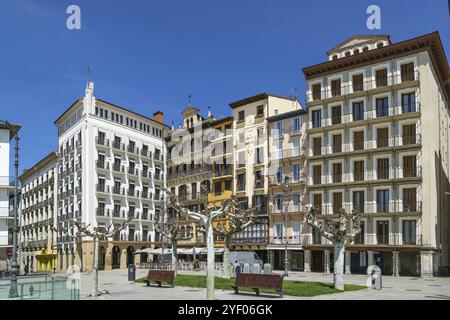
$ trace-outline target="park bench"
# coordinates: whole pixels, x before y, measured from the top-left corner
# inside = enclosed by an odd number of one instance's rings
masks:
[[[275,274],[241,274],[243,273],[237,275],[235,280],[235,284],[231,286],[235,291],[235,295],[239,293],[239,287],[244,287],[251,288],[255,291],[256,295],[259,295],[259,289],[272,289],[279,293],[280,297],[283,297],[282,286],[283,288],[283,276]]]
[[[147,286],[150,286],[150,282],[154,282],[158,284],[159,287],[161,287],[162,282],[165,282],[169,284],[173,287],[174,287],[174,283],[175,273],[173,270],[149,270],[146,280]]]

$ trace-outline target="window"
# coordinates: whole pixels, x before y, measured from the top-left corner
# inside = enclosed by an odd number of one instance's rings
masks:
[[[232,190],[232,180],[226,180],[225,183],[225,190],[230,191]]]
[[[357,92],[362,91],[364,90],[363,83],[363,74],[352,75],[352,80],[353,92]]]
[[[403,159],[403,177],[416,177],[417,175],[417,167],[416,156],[414,155],[412,156],[404,156]]]
[[[341,79],[336,79],[331,81],[331,93],[332,97],[340,96],[341,94]]]
[[[361,161],[355,161],[354,164],[354,181],[364,181],[364,160],[359,160]]]
[[[215,194],[216,196],[220,196],[222,193],[222,184],[221,182],[217,182],[215,183],[214,184],[214,188]]]
[[[358,234],[356,236],[354,240],[354,244],[364,244],[365,242],[364,243],[365,226],[365,222],[363,221],[361,221],[361,232]]]
[[[321,172],[322,166],[320,165],[316,165],[314,166],[313,167],[313,184],[318,185],[316,184],[321,184]]]
[[[242,151],[238,153],[238,167],[245,167],[245,151]]]
[[[333,214],[337,214],[340,209],[342,209],[342,193],[340,192],[335,192],[337,193],[333,193]]]
[[[377,243],[380,244],[389,244],[389,221],[377,221],[376,227],[377,229]]]
[[[106,136],[104,132],[99,131],[98,134],[98,144],[103,145],[105,144],[105,136]]]
[[[353,209],[361,213],[364,213],[364,206],[365,198],[364,191],[354,191],[353,194]]]
[[[403,191],[403,212],[416,212],[417,210],[416,193],[417,195],[416,188],[404,188]]]
[[[238,116],[238,121],[240,122],[245,120],[245,111],[243,110],[241,111],[239,111]]]
[[[321,214],[322,206],[322,194],[314,194],[313,197],[313,207],[317,208],[318,209],[318,213]]]
[[[336,107],[332,107],[332,125],[340,124],[341,122],[341,107],[339,106],[334,106]]]
[[[388,128],[378,128],[377,131],[377,146],[378,148],[387,147],[389,146],[388,139]]]
[[[364,120],[364,102],[362,101],[358,102],[353,103],[353,121],[357,121]]]
[[[321,244],[322,240],[321,242],[322,238],[321,235],[318,229],[317,228],[313,228],[312,234],[313,236],[313,244]]]
[[[260,105],[258,106],[257,107],[257,111],[256,116],[259,117],[264,115],[264,105]]]
[[[355,49],[353,53],[355,55],[360,53],[359,49]]]
[[[262,147],[258,147],[260,148],[256,148],[255,153],[255,163],[258,164],[262,164],[264,161],[264,148]]]
[[[410,124],[412,125],[404,125],[403,128],[403,138],[402,136],[403,145],[407,145],[416,144],[416,125],[414,124]]]
[[[382,98],[377,98],[376,101],[376,116],[379,117],[384,117],[389,116],[389,109],[388,102],[389,104],[388,97],[384,97]]]
[[[376,85],[377,89],[379,87],[387,86],[388,85],[387,76],[387,70],[386,68],[384,69],[376,70]]]
[[[342,164],[340,163],[334,163],[333,166],[333,183],[341,183],[342,181]]]
[[[298,164],[293,164],[292,167],[292,174],[293,182],[296,182],[300,180],[300,165]]]
[[[416,112],[416,108],[415,93],[413,92],[414,93],[402,94],[402,113],[411,113]]]
[[[258,189],[264,188],[264,178],[263,174],[261,170],[257,170],[256,172],[255,170],[255,188]]]
[[[369,47],[367,46],[366,45],[363,49],[363,53],[368,52],[369,52]]]
[[[321,98],[321,84],[319,83],[320,84],[316,84],[312,85],[312,88],[313,100],[320,100]]]
[[[313,138],[313,155],[316,156],[321,155],[321,151],[322,141],[321,137],[316,137],[318,138]]]
[[[406,245],[416,245],[418,244],[416,238],[416,220],[404,220],[402,223],[402,236],[403,244]]]
[[[409,63],[401,65],[401,81],[403,82],[410,81],[414,81],[414,63],[412,62],[410,63]]]
[[[390,212],[389,207],[389,190],[377,190],[377,212],[381,213],[382,212]]]
[[[377,179],[380,180],[385,179],[389,179],[389,158],[383,158],[377,160]]]
[[[355,151],[360,150],[364,150],[364,131],[357,131],[353,133],[353,150]]]
[[[284,132],[283,127],[283,121],[277,121],[275,125],[276,127],[276,136],[280,137],[282,136]]]
[[[336,134],[338,135],[333,135],[333,139],[332,137],[333,142],[332,149],[333,153],[338,153],[342,152],[342,135],[340,134]]]
[[[316,111],[312,111],[312,124],[313,128],[320,128],[321,126],[321,110],[314,110]]]
[[[242,173],[237,175],[237,191],[245,191],[245,182],[246,180],[245,173]]]
[[[301,127],[301,121],[300,117],[295,117],[297,118],[293,118],[291,124],[291,129],[292,133],[300,133]]]

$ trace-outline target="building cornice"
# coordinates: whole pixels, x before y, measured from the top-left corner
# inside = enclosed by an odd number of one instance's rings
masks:
[[[303,68],[302,70],[307,80],[309,80],[324,76],[381,62],[425,51],[428,51],[433,64],[444,92],[447,102],[450,101],[450,72],[448,63],[438,31],[428,34],[377,49],[343,58],[329,61],[308,67]]]

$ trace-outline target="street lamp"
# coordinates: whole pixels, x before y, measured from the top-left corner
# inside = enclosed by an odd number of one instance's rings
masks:
[[[17,131],[17,126],[11,125],[8,121],[4,122],[11,132],[14,137],[15,141],[14,169],[15,170],[14,177],[14,199],[13,203],[14,207],[14,215],[13,238],[13,253],[10,266],[11,274],[11,285],[9,293],[9,298],[18,298],[17,279],[19,268],[17,260],[17,231],[18,227],[17,223],[18,209],[17,203],[18,183],[19,152],[19,141],[20,139]]]
[[[287,277],[288,275],[289,266],[288,251],[288,240],[287,236],[288,220],[288,210],[290,194],[290,181],[289,176],[285,176],[284,181],[282,184],[283,196],[283,200],[285,208],[284,216],[285,220],[284,222],[285,226],[284,225],[285,233],[285,255],[284,272],[284,276]]]

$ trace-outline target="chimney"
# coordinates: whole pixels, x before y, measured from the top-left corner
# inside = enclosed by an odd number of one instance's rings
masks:
[[[160,111],[158,111],[153,114],[153,119],[158,122],[163,123],[164,123],[164,113]]]

